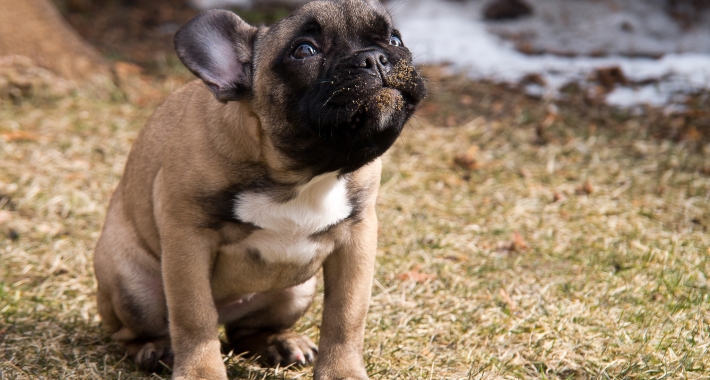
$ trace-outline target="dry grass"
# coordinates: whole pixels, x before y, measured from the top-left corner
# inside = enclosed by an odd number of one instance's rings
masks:
[[[372,379],[619,378],[706,378],[710,370],[710,303],[707,276],[710,269],[710,161],[710,146],[702,137],[677,141],[649,137],[646,117],[610,117],[604,127],[599,115],[571,106],[549,107],[546,103],[517,96],[490,85],[442,81],[424,111],[432,114],[414,120],[386,157],[379,207],[381,225],[379,258],[366,334],[365,355]],[[168,378],[170,374],[142,374],[101,331],[94,304],[95,285],[91,258],[110,194],[120,178],[130,144],[159,99],[183,81],[172,77],[153,86],[152,99],[136,96],[131,103],[114,94],[115,101],[79,94],[57,100],[35,99],[19,104],[0,104],[0,366],[0,379],[115,379]],[[310,370],[263,370],[240,358],[225,356],[232,377],[263,378],[309,378]],[[320,298],[297,328],[316,338],[322,303]],[[460,95],[461,88],[478,90]]]

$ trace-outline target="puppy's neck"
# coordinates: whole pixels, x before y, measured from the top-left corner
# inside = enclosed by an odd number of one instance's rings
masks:
[[[260,120],[248,102],[244,101],[237,101],[222,103],[215,100],[212,103],[214,107],[221,108],[213,114],[219,116],[216,121],[219,125],[219,130],[223,132],[229,143],[231,150],[240,150],[247,154],[253,161],[260,161],[264,155],[263,149],[266,137],[263,131]]]
[[[315,177],[327,173],[316,173],[313,169],[301,167],[294,168],[293,161],[274,145],[271,135],[267,132],[268,126],[263,122],[268,122],[259,117],[248,100],[228,102],[224,103],[217,100],[207,91],[203,88],[202,101],[197,103],[197,107],[208,110],[204,128],[207,129],[208,143],[211,150],[229,164],[247,162],[259,165],[266,170],[268,179],[278,183],[298,186],[308,183]]]

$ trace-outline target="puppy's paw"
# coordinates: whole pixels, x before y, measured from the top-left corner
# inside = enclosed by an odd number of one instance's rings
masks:
[[[170,380],[227,380],[226,376],[213,377],[207,376],[191,376],[193,375],[177,376],[173,375]]]
[[[252,356],[259,356],[261,362],[266,365],[270,366],[274,366],[278,365],[283,367],[294,364],[303,366],[313,364],[318,351],[317,347],[308,337],[292,332],[256,332],[251,334],[230,340],[231,345],[236,353],[248,352]]]
[[[370,380],[370,378],[366,376],[323,376],[315,375],[313,380]]]
[[[143,370],[149,372],[155,372],[159,370],[163,367],[163,364],[169,367],[173,365],[174,356],[168,340],[157,340],[141,344],[133,343],[128,348],[128,352],[138,367]]]
[[[340,351],[341,355],[335,356],[331,354],[338,351],[336,347],[335,351],[332,347],[324,348],[324,353],[320,358],[314,369],[314,380],[369,380],[369,378],[360,355],[352,351],[348,354]]]
[[[268,345],[262,355],[263,360],[270,366],[286,366],[291,364],[295,364],[303,366],[313,364],[318,350],[316,345],[306,336],[290,332],[273,334],[268,340]]]

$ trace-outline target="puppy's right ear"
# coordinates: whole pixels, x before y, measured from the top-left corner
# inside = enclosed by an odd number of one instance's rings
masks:
[[[174,45],[179,58],[190,71],[204,81],[217,99],[224,102],[247,98],[251,95],[252,87],[252,66],[253,44],[257,29],[249,25],[232,12],[221,10],[211,10],[200,13],[179,29],[174,38]]]

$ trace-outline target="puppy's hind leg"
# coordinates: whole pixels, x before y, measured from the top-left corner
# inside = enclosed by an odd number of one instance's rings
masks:
[[[112,334],[112,338],[123,346],[139,368],[151,372],[157,371],[162,367],[161,362],[171,367],[173,363],[173,354],[170,343],[164,297],[160,288],[160,281],[145,280],[138,282],[148,286],[138,291],[134,290],[137,284],[119,287],[117,297],[113,297],[116,306],[115,310],[122,322],[121,328]]]
[[[160,370],[161,361],[171,366],[172,357],[168,329],[166,303],[160,273],[160,262],[140,245],[138,239],[131,226],[122,219],[122,214],[116,211],[119,207],[112,203],[104,230],[96,248],[94,264],[97,281],[97,305],[104,327],[119,344],[125,348],[139,368],[149,371]]]
[[[226,324],[226,332],[229,343],[235,353],[247,352],[252,356],[259,356],[261,362],[269,366],[297,364],[302,365],[312,364],[318,351],[317,346],[307,337],[296,333],[290,330],[300,317],[305,313],[312,302],[316,291],[316,280],[315,276],[304,283],[288,289],[255,295],[243,306],[246,312],[243,316]]]
[[[130,284],[127,280],[127,276],[116,276],[115,286],[109,291],[99,280],[98,295],[98,310],[104,325],[114,340],[124,347],[139,368],[152,372],[161,369],[161,361],[171,367],[173,357],[169,338],[164,298],[159,279],[152,279],[148,277],[136,280],[134,271]]]

